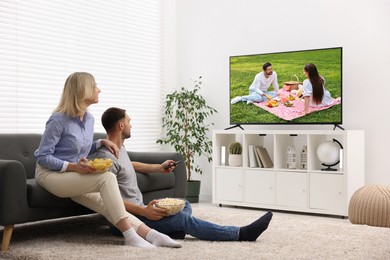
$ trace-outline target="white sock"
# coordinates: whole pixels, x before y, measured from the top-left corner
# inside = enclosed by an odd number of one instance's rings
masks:
[[[131,246],[145,248],[155,248],[155,246],[151,244],[138,235],[135,231],[134,228],[131,228],[126,231],[122,233],[125,239],[125,245],[127,246]]]
[[[183,246],[178,242],[172,239],[168,236],[157,231],[153,229],[152,229],[147,233],[146,238],[146,240],[152,244],[156,246],[168,247],[179,248]]]

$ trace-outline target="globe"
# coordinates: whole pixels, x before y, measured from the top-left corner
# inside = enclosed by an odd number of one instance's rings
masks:
[[[333,166],[337,164],[339,162],[340,158],[340,145],[333,141],[327,141],[320,144],[317,149],[317,155],[322,164],[326,166]]]

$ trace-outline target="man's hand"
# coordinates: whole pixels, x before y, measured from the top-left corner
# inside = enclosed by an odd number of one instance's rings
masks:
[[[145,208],[144,210],[144,214],[143,216],[150,220],[159,220],[163,218],[164,217],[168,216],[168,210],[160,208],[153,206],[159,201],[155,200],[151,200]]]
[[[176,166],[175,161],[171,160],[166,160],[166,161],[162,163],[160,168],[160,172],[165,173],[170,173],[174,170]]]

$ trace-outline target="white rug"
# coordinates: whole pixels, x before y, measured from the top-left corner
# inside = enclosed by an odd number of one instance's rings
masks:
[[[152,249],[144,249],[122,246],[123,239],[111,235],[100,216],[95,215],[84,217],[42,222],[16,226],[11,242],[9,251],[0,253],[0,258],[5,259],[117,259],[223,259],[385,259],[390,259],[390,228],[383,228],[351,224],[348,219],[301,214],[294,214],[282,212],[274,212],[274,216],[268,229],[256,242],[217,242],[201,241],[188,236],[182,242],[183,247],[179,249],[162,248]],[[194,216],[224,225],[245,225],[253,221],[265,213],[265,211],[230,207],[200,206],[195,205],[193,211]],[[2,229],[0,233],[2,237]]]

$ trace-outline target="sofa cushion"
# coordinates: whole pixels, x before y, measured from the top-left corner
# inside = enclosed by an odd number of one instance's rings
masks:
[[[67,207],[73,207],[79,205],[71,200],[72,199],[66,198],[61,198],[54,195],[50,193],[41,187],[36,183],[35,179],[28,179],[27,182],[27,197],[29,206],[35,208],[49,208],[54,207],[52,208]]]
[[[138,185],[142,193],[143,192],[162,190],[174,188],[175,182],[175,176],[174,174],[152,173],[146,174],[138,173],[137,171],[137,179]]]
[[[27,179],[34,178],[35,172],[36,159],[34,155],[34,151],[38,148],[41,138],[41,134],[29,134],[1,134],[0,141],[0,159],[13,160],[19,161],[23,164],[25,171],[26,177]]]

